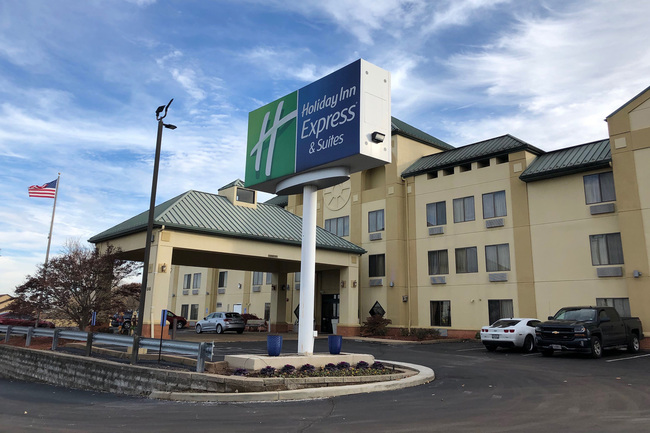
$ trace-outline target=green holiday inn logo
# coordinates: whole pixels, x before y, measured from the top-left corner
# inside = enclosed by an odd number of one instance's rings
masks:
[[[246,164],[245,180],[247,186],[256,184],[269,180],[293,174],[295,169],[297,117],[298,91],[296,91],[249,113]]]

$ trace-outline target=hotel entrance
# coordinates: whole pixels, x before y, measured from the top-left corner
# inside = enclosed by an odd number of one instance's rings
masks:
[[[339,308],[340,296],[337,294],[323,294],[321,300],[321,333],[326,334],[335,334],[339,318]]]

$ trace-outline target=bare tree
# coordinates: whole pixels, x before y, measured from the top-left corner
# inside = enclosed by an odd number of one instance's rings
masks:
[[[109,245],[103,253],[92,247],[82,245],[77,241],[68,241],[62,254],[50,260],[46,266],[39,266],[36,275],[27,277],[27,282],[16,288],[16,293],[23,302],[32,305],[34,310],[48,310],[55,317],[69,320],[77,324],[80,329],[84,329],[90,322],[93,310],[97,312],[99,317],[107,317],[114,306],[115,292],[123,280],[134,273],[137,264],[119,258],[120,250]]]

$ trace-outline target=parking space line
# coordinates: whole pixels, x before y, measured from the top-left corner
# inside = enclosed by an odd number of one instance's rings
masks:
[[[482,350],[487,350],[483,347],[481,348],[475,348],[467,349],[455,350],[458,352],[475,351]]]
[[[646,357],[650,356],[650,354],[643,354],[645,355],[640,355],[622,358],[616,359],[608,360],[605,362],[613,362],[622,361],[640,358]]]

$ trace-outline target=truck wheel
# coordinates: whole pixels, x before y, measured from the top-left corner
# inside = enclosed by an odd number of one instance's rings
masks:
[[[497,347],[496,345],[489,344],[485,344],[485,348],[490,352],[492,352],[496,351]]]
[[[543,357],[551,357],[553,355],[554,351],[553,349],[543,349],[541,352]]]
[[[631,336],[631,339],[629,343],[627,348],[629,353],[638,353],[640,349],[640,344],[639,339],[637,335],[633,333]]]
[[[602,354],[602,347],[600,338],[594,335],[591,339],[591,357],[595,359],[601,358]]]
[[[535,348],[534,344],[534,340],[532,336],[528,335],[526,337],[522,348],[524,353],[531,353],[534,349]]]

